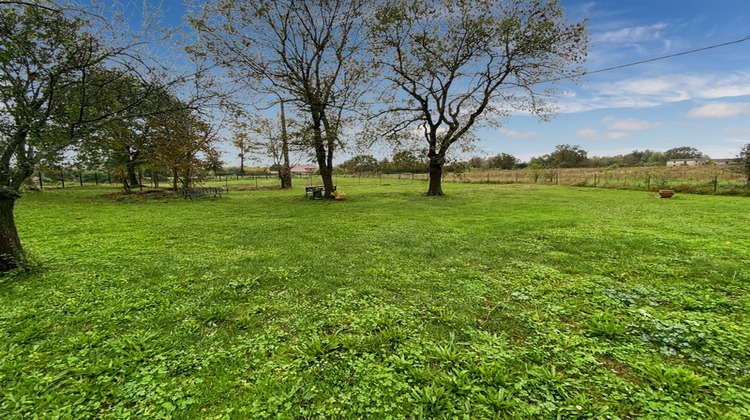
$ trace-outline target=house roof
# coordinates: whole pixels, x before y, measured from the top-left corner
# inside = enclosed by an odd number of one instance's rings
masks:
[[[314,171],[318,168],[314,165],[296,165],[290,169],[293,172],[309,172]]]

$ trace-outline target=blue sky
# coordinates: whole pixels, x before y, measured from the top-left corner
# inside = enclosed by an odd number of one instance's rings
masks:
[[[479,147],[487,154],[510,153],[523,160],[551,152],[557,144],[579,145],[593,157],[627,153],[635,149],[649,149],[661,151],[680,146],[694,147],[714,158],[734,157],[742,144],[750,143],[750,40],[739,44],[622,69],[587,76],[579,85],[563,85],[565,92],[557,102],[559,113],[552,121],[540,123],[532,116],[514,115],[499,129],[481,130]],[[568,16],[575,21],[587,17],[592,42],[587,67],[590,71],[644,60],[750,37],[750,3],[746,0],[715,0],[710,2],[689,0],[624,1],[620,0],[588,1],[562,0]]]
[[[738,44],[626,68],[586,76],[579,85],[563,84],[563,93],[556,103],[560,111],[551,121],[539,122],[534,116],[516,114],[506,120],[501,128],[479,130],[478,150],[470,155],[492,155],[503,152],[512,154],[524,161],[551,152],[557,144],[579,145],[593,157],[628,153],[635,149],[650,149],[660,151],[682,146],[694,147],[714,158],[734,158],[742,145],[750,142],[750,40]],[[571,20],[588,19],[591,43],[587,68],[591,71],[641,61],[750,37],[750,2],[746,0],[604,0],[598,1],[560,0]],[[163,4],[169,23],[178,23],[185,9],[179,2],[166,0]],[[235,151],[227,150],[223,159],[233,165]],[[342,153],[337,162],[350,157]]]

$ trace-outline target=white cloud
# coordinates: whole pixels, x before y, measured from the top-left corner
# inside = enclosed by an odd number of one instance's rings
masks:
[[[712,100],[750,95],[750,72],[736,72],[731,74],[706,74],[702,75],[688,74],[672,74],[655,77],[632,78],[610,83],[599,83],[583,84],[576,94],[565,95],[558,104],[561,113],[570,113],[600,109],[617,108],[647,108],[687,100]]]
[[[581,6],[583,9],[584,14],[589,15],[591,14],[591,11],[594,6],[596,6],[596,3],[592,1],[584,4]]]
[[[746,134],[750,133],[750,127],[746,127],[730,126],[732,127],[727,127],[723,129],[722,128],[722,132],[727,134],[734,135],[739,135]]]
[[[624,132],[613,132],[601,133],[594,129],[587,128],[585,129],[577,130],[576,133],[580,138],[588,140],[615,140],[624,138],[629,137],[629,134]]]
[[[618,119],[612,116],[608,116],[602,120],[602,123],[611,130],[632,131],[637,131],[655,128],[662,126],[662,124],[657,122],[640,121],[632,118],[624,119]]]
[[[515,139],[522,139],[531,138],[539,135],[539,132],[519,132],[514,130],[510,130],[501,128],[498,131],[503,134],[507,137]]]
[[[710,118],[714,119],[727,118],[733,118],[745,114],[750,114],[750,103],[738,102],[740,103],[713,103],[691,109],[687,114],[688,117],[695,118]]]
[[[661,39],[661,30],[669,26],[665,23],[658,23],[653,25],[645,26],[628,27],[606,32],[593,37],[594,43],[603,43],[607,42],[612,43],[622,43],[626,44]]]

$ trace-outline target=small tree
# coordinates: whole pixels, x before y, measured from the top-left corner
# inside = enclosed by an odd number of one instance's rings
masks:
[[[231,138],[232,145],[238,149],[238,153],[237,155],[240,159],[240,166],[238,172],[239,175],[245,175],[245,161],[248,157],[248,154],[255,149],[251,132],[254,128],[249,127],[246,121],[243,120],[240,114],[236,114],[230,130],[232,133],[232,140]]]
[[[393,153],[391,160],[390,170],[393,172],[425,172],[427,169],[427,164],[423,158],[420,158],[417,153],[410,150],[401,150]]]
[[[555,146],[555,151],[545,156],[544,159],[549,167],[556,168],[564,168],[581,167],[585,165],[587,161],[587,152],[577,145],[575,146],[565,144]]]
[[[161,114],[150,119],[150,125],[154,135],[153,145],[154,151],[154,159],[173,174],[172,187],[174,191],[178,190],[179,182],[184,189],[190,187],[194,176],[201,175],[209,157],[218,153],[213,148],[213,144],[217,139],[217,129],[204,121],[188,109],[183,108],[176,111]]]
[[[647,164],[652,165],[665,165],[667,160],[663,152],[652,152],[654,153],[650,155],[648,159]]]
[[[741,170],[746,176],[746,183],[747,187],[750,187],[750,143],[746,143],[741,149],[737,157],[741,166]]]
[[[473,156],[475,157],[470,158],[467,163],[468,164],[468,168],[476,169],[484,167],[485,161],[483,158],[478,156]]]
[[[519,162],[515,156],[505,153],[501,153],[497,155],[488,159],[489,167],[491,169],[513,169],[517,167]]]
[[[204,169],[208,172],[212,172],[216,176],[218,171],[222,170],[225,162],[221,160],[221,155],[219,151],[210,147],[205,153],[204,164]]]
[[[378,163],[377,159],[370,155],[357,155],[345,161],[339,165],[339,168],[346,172],[351,174],[356,173],[369,172],[373,172],[377,171],[378,167]]]
[[[277,171],[282,189],[291,189],[293,185],[291,153],[301,152],[302,145],[293,143],[290,137],[295,137],[297,133],[289,133],[289,126],[296,126],[296,121],[292,119],[287,119],[285,109],[284,100],[279,97],[279,102],[280,110],[278,127],[271,119],[265,119],[261,121],[260,128],[260,136],[266,148],[266,154],[272,158],[275,169]]]

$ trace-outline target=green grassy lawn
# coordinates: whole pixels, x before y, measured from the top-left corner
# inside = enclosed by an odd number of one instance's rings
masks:
[[[16,205],[17,228],[33,262],[30,271],[0,278],[0,417],[17,418],[515,418],[750,418],[750,267],[750,216],[747,198],[679,194],[665,201],[652,193],[584,188],[447,184],[445,198],[424,197],[425,183],[402,180],[339,178],[336,183],[348,194],[345,201],[305,201],[303,189],[234,191],[220,199],[133,198],[117,201],[101,197],[114,189],[79,188],[26,194]]]

